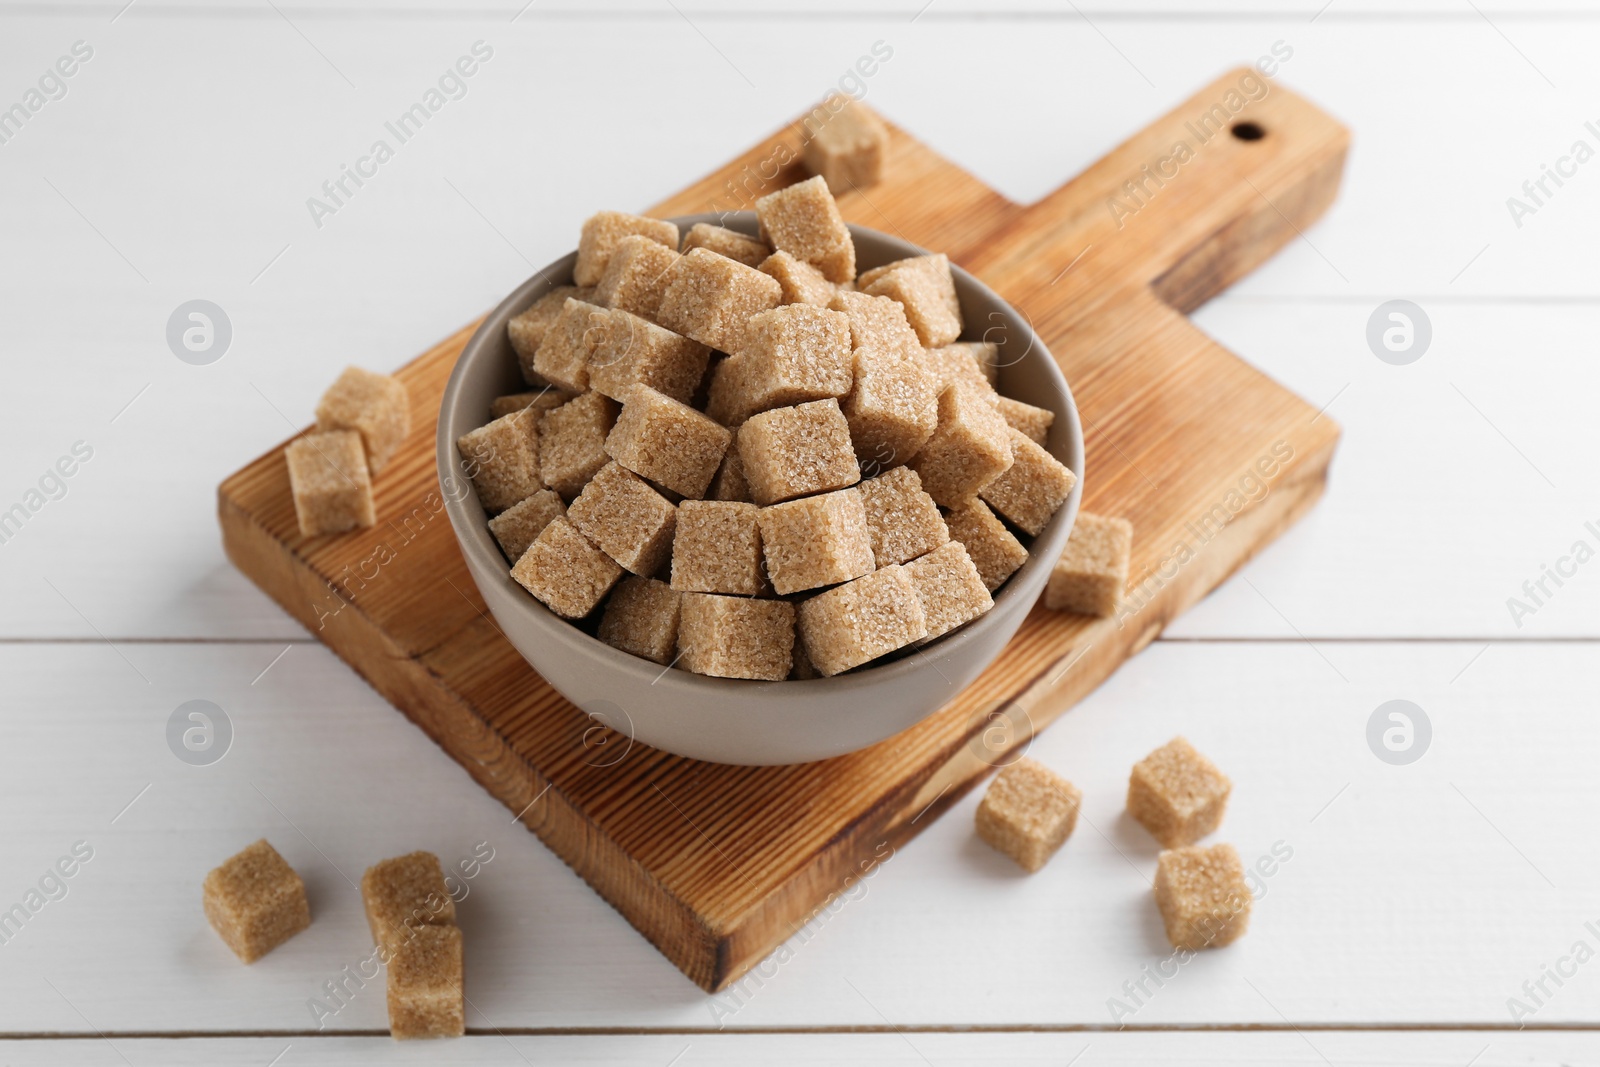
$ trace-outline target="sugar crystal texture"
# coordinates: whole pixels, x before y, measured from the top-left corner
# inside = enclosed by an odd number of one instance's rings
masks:
[[[264,838],[250,845],[207,874],[203,886],[203,909],[209,923],[233,953],[244,963],[253,962],[310,925],[310,911],[302,879]]]
[[[460,437],[457,442],[462,470],[472,482],[484,509],[492,514],[512,506],[544,487],[540,472],[540,412],[536,409],[526,408],[499,418]]]
[[[1054,412],[1006,397],[1000,397],[997,402],[997,410],[1009,425],[1022,433],[1037,445],[1044,446],[1055,417]]]
[[[817,268],[785,252],[775,252],[759,264],[758,269],[778,281],[782,291],[781,304],[805,304],[828,308],[838,289]]]
[[[788,677],[792,666],[792,649],[795,638],[795,610],[792,604],[779,600],[762,600],[703,593],[683,593],[678,638],[680,655],[677,666],[694,673],[718,677],[776,681]]]
[[[1231,790],[1230,780],[1185,739],[1180,736],[1150,754],[1133,767],[1126,801],[1128,812],[1166,848],[1189,845],[1215,830],[1222,820]]]
[[[539,425],[538,445],[541,477],[546,485],[568,500],[574,498],[589,480],[608,461],[604,446],[617,418],[618,404],[599,392],[587,392],[546,413]]]
[[[374,943],[392,952],[420,926],[453,925],[456,920],[455,902],[447,887],[441,865],[436,855],[425,851],[418,851],[381,861],[366,869],[360,883],[365,914]]]
[[[465,1031],[463,934],[456,926],[428,926],[416,928],[410,937],[398,946],[388,960],[386,999],[392,1037],[403,1040],[462,1036]]]
[[[1232,845],[1220,844],[1209,847],[1183,847],[1159,853],[1154,891],[1169,942],[1174,949],[1194,951],[1231,944],[1247,931],[1254,896],[1237,852]]]
[[[537,375],[562,389],[572,392],[582,392],[588,388],[589,364],[591,354],[605,335],[610,323],[610,314],[607,308],[570,298],[547,330],[534,358],[533,367]]]
[[[961,542],[974,563],[987,589],[992,593],[1028,559],[1028,551],[981,500],[973,499],[946,511],[945,520],[952,540]]]
[[[626,311],[613,309],[589,356],[589,383],[592,389],[620,401],[633,384],[643,384],[684,403],[691,401],[704,375],[711,352],[705,345],[675,333]]]
[[[1065,549],[1052,570],[1043,599],[1045,608],[1103,617],[1113,615],[1121,603],[1127,583],[1131,556],[1132,526],[1126,519],[1096,515],[1080,510]]]
[[[982,488],[979,495],[998,513],[1029,534],[1036,536],[1042,531],[1071,492],[1077,481],[1076,475],[1042,447],[1017,430],[1008,427],[1014,461],[1007,470]]]
[[[854,385],[842,406],[858,461],[865,473],[880,471],[908,462],[925,444],[936,428],[938,419],[938,389],[934,381],[914,360],[902,359],[860,347],[854,353]]]
[[[953,507],[972,496],[1008,469],[1013,461],[1011,430],[990,403],[975,389],[961,385],[953,385],[944,389],[938,399],[938,422],[934,432],[923,446],[908,462],[921,476],[924,489],[940,504]]]
[[[907,562],[934,550],[949,541],[949,533],[934,501],[922,488],[919,476],[909,468],[899,467],[860,483],[859,487],[873,548],[876,566],[880,567]]]
[[[873,571],[874,563],[870,534],[859,491],[852,488],[786,502],[761,509],[758,517],[769,582],[780,596],[852,580]]]
[[[624,573],[620,566],[592,543],[564,516],[550,522],[511,570],[511,577],[557,614],[570,619],[581,619],[590,614]]]
[[[771,249],[759,239],[734,230],[707,223],[699,223],[692,226],[684,236],[681,252],[685,253],[701,247],[749,266],[758,267],[771,255]]]
[[[496,397],[491,403],[490,414],[492,420],[528,408],[533,408],[541,412],[557,407],[571,399],[571,395],[552,388],[548,387],[538,390]]]
[[[952,354],[961,353],[971,357],[977,364],[986,381],[992,386],[997,386],[1002,361],[1005,357],[997,342],[955,342],[944,346],[937,350]]]
[[[488,527],[508,560],[514,564],[550,522],[566,513],[566,509],[559,495],[548,489],[541,489],[490,520]]]
[[[665,665],[671,662],[676,648],[681,594],[666,583],[655,579],[631,576],[625,578],[608,600],[598,630],[599,639],[617,649]]]
[[[868,107],[843,94],[832,94],[807,120],[806,127],[809,137],[802,150],[805,165],[814,173],[824,177],[830,189],[844,192],[877,184],[883,177],[889,142],[888,130],[882,120]]]
[[[1026,871],[1037,872],[1059,849],[1074,830],[1082,793],[1067,780],[1031,758],[1023,757],[1002,770],[989,785],[976,813],[976,830],[983,840],[1018,863]]]
[[[762,235],[774,249],[787,252],[819,269],[827,280],[837,283],[853,280],[855,273],[855,252],[852,238],[825,179],[819,175],[764,196],[757,201],[755,207]]]
[[[631,573],[648,577],[658,572],[671,556],[677,517],[677,508],[636,475],[612,461],[601,469],[583,489],[568,510],[567,517],[590,541]]]
[[[828,399],[765,411],[750,418],[739,430],[740,452],[746,482],[754,502],[763,506],[805,495],[842,489],[861,480],[848,425],[835,399]]]
[[[848,322],[843,314],[808,305],[787,305],[753,316],[748,323],[746,351],[718,365],[713,378],[706,413],[724,425],[736,426],[757,412],[810,401],[842,397],[850,391],[854,374]]]
[[[809,659],[823,676],[833,676],[923,639],[927,633],[926,621],[915,586],[903,566],[894,565],[877,570],[799,603],[798,629]]]
[[[863,348],[903,358],[919,358],[924,351],[916,334],[908,322],[904,307],[894,299],[857,292],[835,292],[828,307],[845,315],[849,323],[852,348]]]
[[[592,287],[581,290],[575,286],[556,286],[538,298],[525,310],[508,321],[507,328],[508,338],[516,355],[525,380],[531,385],[543,385],[548,383],[534,370],[534,358],[550,326],[558,317],[569,297],[584,301],[592,299]]]
[[[922,602],[927,629],[925,640],[933,640],[983,615],[994,606],[984,580],[961,542],[951,541],[904,565]]]
[[[627,392],[623,409],[605,443],[606,453],[625,468],[683,497],[694,499],[702,498],[720,466],[732,437],[729,431],[705,415],[644,385],[635,385]]]
[[[284,451],[299,530],[304,537],[371,526],[375,523],[375,505],[367,462],[359,434],[353,431],[337,431],[328,433],[311,433],[294,440]]]
[[[777,280],[754,268],[701,247],[684,254],[670,272],[657,316],[660,325],[721,351],[736,355],[744,347],[748,320],[755,314],[778,306],[783,293]]]
[[[384,467],[410,432],[410,405],[405,387],[398,379],[351,366],[347,367],[323,395],[316,409],[317,431],[353,430],[360,434],[370,472],[376,474]]]
[[[959,344],[922,350],[916,356],[921,367],[937,381],[940,391],[953,384],[965,384],[974,388],[992,404],[998,405],[1000,397],[978,363]]]
[[[708,495],[710,499],[722,501],[752,502],[747,482],[744,475],[743,464],[738,451],[738,436],[735,430],[729,447],[714,479]]]
[[[677,531],[672,550],[671,587],[679,591],[754,596],[763,591],[765,584],[757,506],[746,502],[686,500],[679,506]]]
[[[633,235],[621,240],[613,251],[594,295],[595,302],[613,309],[626,311],[652,321],[656,318],[662,296],[666,290],[668,273],[680,257],[678,252],[645,236]]]
[[[574,282],[580,286],[593,286],[600,282],[612,254],[623,239],[631,235],[642,235],[670,249],[678,248],[678,230],[674,223],[613,211],[602,211],[592,216],[583,224],[574,271]]]
[[[947,256],[941,253],[898,261],[862,275],[857,282],[863,292],[893,298],[905,306],[907,318],[924,347],[934,348],[952,343],[959,337],[963,327],[961,310]]]

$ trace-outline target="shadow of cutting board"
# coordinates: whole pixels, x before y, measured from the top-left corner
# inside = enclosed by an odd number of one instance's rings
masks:
[[[500,635],[468,575],[441,505],[432,440],[441,392],[472,325],[399,370],[412,398],[415,432],[376,481],[378,525],[352,534],[307,539],[298,535],[281,445],[224,481],[218,493],[224,544],[233,562],[419,725],[698,985],[716,991],[736,979],[940,813],[1297,519],[1320,497],[1339,431],[1329,418],[1212,342],[1185,315],[1298,236],[1334,199],[1347,151],[1348,131],[1307,102],[1243,69],[1225,75],[1037,204],[1014,204],[896,129],[885,183],[838,197],[847,219],[947,253],[1024,312],[1061,363],[1081,408],[1087,443],[1084,508],[1128,517],[1136,529],[1129,605],[1120,618],[1092,620],[1035,610],[1001,657],[950,705],[912,729],[866,750],[817,764],[759,768],[702,764],[643,747],[600,726],[549,688]],[[651,212],[663,216],[748,209],[759,195],[799,179],[800,126],[777,133]]]

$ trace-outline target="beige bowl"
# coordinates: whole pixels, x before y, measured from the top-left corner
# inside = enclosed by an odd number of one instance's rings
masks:
[[[995,607],[979,619],[919,649],[832,678],[767,682],[711,678],[661,666],[613,648],[548,610],[509,577],[509,566],[486,527],[486,514],[460,471],[457,437],[487,421],[492,398],[525,390],[505,324],[551,288],[569,283],[575,252],[552,264],[517,289],[492,312],[467,344],[446,387],[438,421],[437,464],[451,521],[472,576],[501,630],[529,663],[559,692],[600,722],[647,745],[691,758],[723,763],[765,765],[809,762],[848,753],[893,736],[935,712],[975,679],[999,655],[1038,598],[1071,530],[1081,495],[1084,444],[1077,410],[1059,367],[1024,317],[967,272],[952,266],[969,339],[991,339],[1001,344],[1000,392],[1056,413],[1046,447],[1081,478],[1070,498],[1031,545],[1030,559],[995,593]],[[852,226],[860,270],[926,252],[912,245],[869,229]],[[683,230],[698,222],[712,222],[752,234],[757,232],[753,212],[730,215],[700,215],[674,219]]]

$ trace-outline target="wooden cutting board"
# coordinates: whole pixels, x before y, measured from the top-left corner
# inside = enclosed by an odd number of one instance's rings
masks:
[[[1024,312],[1060,362],[1081,408],[1087,445],[1084,508],[1130,518],[1136,531],[1129,608],[1122,618],[1092,620],[1035,610],[1001,657],[951,704],[916,727],[864,751],[816,764],[757,768],[704,764],[649,749],[599,726],[549,688],[500,635],[466,571],[439,497],[432,444],[442,388],[473,326],[466,327],[398,371],[412,399],[415,432],[375,482],[379,523],[366,531],[308,539],[298,535],[281,445],[226,480],[218,491],[223,540],[231,560],[430,735],[698,985],[714,991],[736,980],[1017,750],[1305,512],[1320,496],[1339,432],[1332,420],[1214,343],[1187,320],[1188,313],[1294,239],[1331,203],[1340,181],[1349,135],[1337,121],[1246,67],[1223,76],[1039,203],[1016,205],[896,129],[885,183],[838,197],[846,218],[948,254]],[[748,209],[761,194],[801,178],[799,124],[774,135],[651,211],[660,216]]]

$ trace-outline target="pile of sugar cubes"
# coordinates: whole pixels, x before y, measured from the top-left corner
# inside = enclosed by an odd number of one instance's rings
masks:
[[[583,226],[573,277],[510,321],[508,337],[531,391],[495,400],[489,423],[459,438],[459,452],[515,579],[549,609],[625,652],[708,676],[764,680],[832,676],[941,637],[990,610],[993,592],[1028,559],[1028,545],[1067,499],[1077,477],[1043,447],[1055,413],[996,393],[998,346],[960,340],[964,324],[948,259],[942,253],[903,259],[857,274],[855,243],[821,174],[758,200],[759,238],[702,223],[681,234],[671,222],[613,212],[595,214]]]

